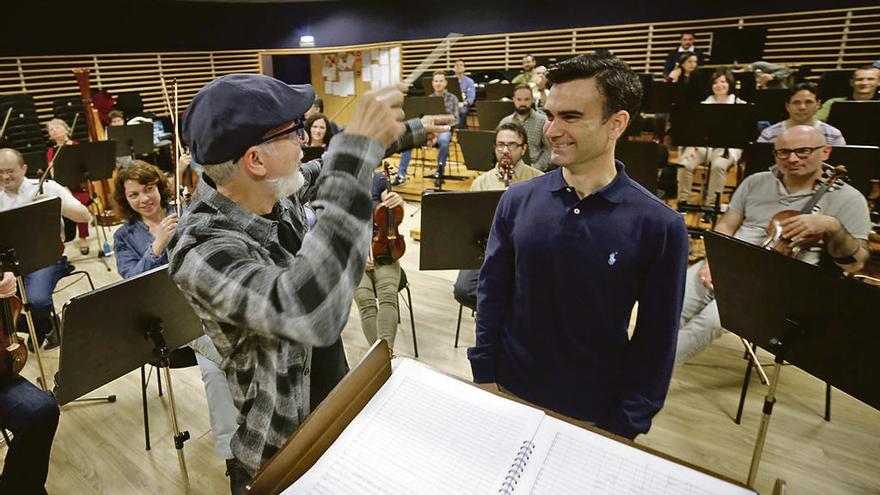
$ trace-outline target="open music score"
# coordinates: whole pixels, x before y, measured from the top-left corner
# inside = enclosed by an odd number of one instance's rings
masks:
[[[541,410],[499,397],[430,369],[414,361],[403,360],[392,376],[313,467],[283,493],[431,494],[451,493],[554,494],[578,493],[625,494],[635,493],[657,495],[710,493],[717,494],[755,494],[750,490],[548,416]]]

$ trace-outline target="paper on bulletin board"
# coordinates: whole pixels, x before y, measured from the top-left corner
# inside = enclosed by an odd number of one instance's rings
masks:
[[[382,49],[380,52],[380,64],[384,65],[388,65],[390,63],[390,59],[389,50],[387,49]]]
[[[336,93],[336,83],[331,81],[326,81],[325,84],[325,94],[328,95],[335,95]]]
[[[370,66],[365,64],[363,66],[361,71],[362,75],[362,81],[365,82],[370,82],[372,78],[371,79],[372,72],[370,68]]]
[[[337,84],[338,94],[341,96],[350,96],[355,95],[355,79],[353,71],[343,71],[339,73],[339,81]]]
[[[381,79],[381,83],[382,87],[390,86],[391,82],[391,73],[389,65],[380,65]]]
[[[379,49],[373,49],[375,50],[371,50],[371,62],[372,64],[376,64],[380,63],[380,54],[381,50]]]
[[[389,65],[391,73],[390,75],[390,79],[392,83],[397,83],[401,81],[401,77],[400,70],[401,67],[400,62],[400,51],[399,47],[395,47],[390,50],[390,63]]]

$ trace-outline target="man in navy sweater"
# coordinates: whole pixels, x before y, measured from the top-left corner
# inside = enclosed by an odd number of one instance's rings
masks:
[[[547,74],[553,85],[545,107],[548,121],[543,130],[552,150],[551,162],[561,168],[520,184],[513,185],[503,196],[496,211],[478,287],[476,345],[468,351],[475,382],[493,388],[498,387],[525,400],[629,438],[648,431],[653,416],[662,408],[671,375],[687,265],[687,232],[681,217],[626,175],[623,163],[614,160],[615,144],[640,106],[641,88],[637,75],[618,58],[587,55],[564,61]],[[633,334],[628,336],[630,317],[636,301],[639,309]]]

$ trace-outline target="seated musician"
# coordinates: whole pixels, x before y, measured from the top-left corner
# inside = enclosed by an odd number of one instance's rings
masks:
[[[12,435],[11,441],[8,445],[3,470],[0,474],[0,494],[37,494],[46,493],[44,486],[48,472],[51,447],[58,424],[59,412],[58,406],[53,396],[41,390],[20,375],[0,376],[0,428],[9,431]],[[0,300],[16,296],[16,280],[11,272],[3,272],[0,281]]]
[[[75,198],[68,189],[51,180],[46,180],[43,184],[43,195],[39,194],[39,180],[25,178],[27,167],[22,156],[17,150],[0,148],[0,178],[2,185],[0,192],[0,212],[29,204],[38,199],[49,197],[57,197],[61,199],[61,213],[63,217],[75,222],[87,223],[92,219],[88,209]],[[46,345],[46,349],[57,347],[58,339],[52,316],[53,303],[52,294],[59,279],[68,269],[68,262],[66,256],[61,256],[58,263],[23,276],[28,300],[32,307],[32,315],[39,346],[49,336]],[[23,316],[19,321],[19,329],[26,331],[26,321]],[[45,242],[55,242],[55,239],[46,239]]]
[[[123,111],[115,110],[108,113],[108,120],[109,126],[122,126],[126,125]]]
[[[360,313],[362,330],[368,343],[372,345],[377,339],[385,339],[392,354],[397,329],[398,317],[398,290],[401,274],[399,260],[374,259],[371,252],[367,260],[366,271],[354,293],[354,297]],[[373,210],[381,203],[390,210],[403,205],[405,201],[395,192],[387,192],[387,180],[384,173],[378,172],[373,175],[371,195]],[[373,235],[378,233],[374,224]]]
[[[70,138],[71,130],[67,123],[61,119],[56,118],[50,120],[46,125],[47,133],[54,143],[53,146],[47,149],[47,162],[51,163],[60,146],[66,145],[79,144]],[[89,227],[88,222],[77,222],[79,251],[85,255],[89,253],[89,247],[87,241],[89,234]],[[75,198],[82,204],[86,206],[90,205],[90,199],[87,184],[69,186],[69,188]],[[51,175],[54,177],[54,168]]]
[[[334,133],[329,120],[323,113],[315,113],[307,118],[305,123],[305,127],[307,131],[308,146],[327,148],[328,144]]]
[[[831,98],[824,102],[819,110],[816,114],[816,118],[822,121],[826,121],[831,113],[831,107],[835,102],[844,101],[875,101],[880,100],[880,92],[877,91],[880,86],[880,68],[869,65],[865,65],[854,70],[850,80],[850,85],[853,91],[850,97],[839,97]]]
[[[159,168],[140,160],[133,160],[118,172],[115,178],[114,198],[119,215],[128,220],[115,232],[114,241],[118,272],[124,278],[130,278],[168,263],[167,245],[178,223],[178,217],[169,203],[173,196],[172,189]],[[195,351],[205,389],[216,454],[230,466],[233,458],[229,442],[238,426],[236,420],[238,412],[233,403],[228,381],[220,367],[222,360],[210,339],[205,334],[189,344]],[[227,474],[234,475],[237,471],[230,469]],[[230,480],[233,484],[239,480]]]
[[[773,216],[784,210],[801,210],[811,199],[822,173],[823,161],[828,157],[831,150],[819,129],[811,126],[798,125],[786,129],[775,142],[776,165],[768,171],[754,174],[746,178],[734,193],[727,212],[715,226],[716,231],[755,244],[760,244],[768,237],[767,228]],[[797,245],[812,235],[822,235],[822,241],[818,247],[802,246],[807,249],[800,259],[816,265],[823,251],[841,269],[851,272],[860,270],[869,255],[866,243],[870,225],[866,200],[858,190],[846,184],[839,188],[826,193],[818,203],[819,213],[798,215],[782,222],[782,237]],[[676,365],[686,362],[709,346],[723,332],[715,301],[709,264],[705,260],[690,267],[687,274],[685,295],[675,359]]]
[[[728,169],[739,161],[743,150],[735,148],[686,147],[679,155],[678,182],[678,198],[679,204],[689,202],[693,181],[694,171],[699,164],[707,163],[711,165],[705,202],[708,206],[715,203],[716,195],[722,192],[726,181]],[[707,104],[742,104],[746,103],[731,92],[735,87],[735,80],[732,72],[726,69],[719,69],[713,73],[711,87],[712,95],[708,96],[702,103]]]
[[[528,141],[525,129],[522,125],[516,122],[507,122],[499,125],[496,129],[494,151],[497,165],[490,171],[480,176],[473,181],[470,191],[479,191],[504,190],[513,184],[526,181],[543,174],[540,170],[525,164],[522,158],[528,151]],[[476,310],[479,270],[460,270],[454,285],[453,294],[456,301],[474,311]]]
[[[697,55],[692,53],[684,53],[678,60],[675,66],[668,74],[665,80],[668,82],[682,84],[688,84],[692,75],[696,72],[699,63],[699,59]]]
[[[825,138],[827,144],[831,146],[846,145],[846,141],[840,130],[818,119],[816,115],[820,107],[820,101],[818,97],[818,86],[812,83],[804,82],[796,85],[789,89],[789,94],[785,107],[789,115],[788,119],[774,124],[763,130],[757,140],[759,142],[772,142],[787,129],[794,126],[803,125],[815,127]]]

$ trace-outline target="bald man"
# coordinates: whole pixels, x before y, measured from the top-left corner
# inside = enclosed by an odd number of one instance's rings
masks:
[[[727,212],[715,227],[715,231],[755,244],[761,244],[767,237],[767,226],[774,215],[783,210],[801,210],[809,201],[831,150],[823,134],[813,126],[798,125],[788,128],[776,141],[774,147],[775,165],[765,172],[754,174],[746,178],[734,193]],[[816,265],[823,252],[842,270],[852,272],[860,270],[868,257],[867,240],[870,224],[867,202],[860,192],[846,183],[842,188],[833,190],[824,195],[818,204],[819,213],[798,215],[782,222],[782,236],[796,245],[811,236],[820,234],[823,240],[817,246],[805,247],[800,259]],[[711,274],[708,263],[704,260],[692,266],[688,271],[675,360],[676,366],[687,361],[701,352],[723,333],[714,296]]]

